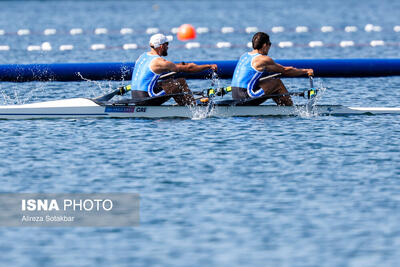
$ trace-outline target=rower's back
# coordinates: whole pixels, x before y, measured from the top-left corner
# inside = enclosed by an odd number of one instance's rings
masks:
[[[161,57],[158,55],[153,55],[146,52],[141,55],[137,60],[132,74],[131,86],[132,90],[132,98],[154,97],[166,93],[163,91],[156,93],[154,92],[154,88],[156,85],[160,75],[153,72],[150,67],[151,62],[155,59]]]
[[[259,71],[254,68],[252,63],[255,58],[262,54],[256,53],[251,53],[247,52],[242,55],[239,60],[236,67],[233,75],[231,84],[232,90],[232,95],[234,99],[238,99],[258,97],[264,94],[263,90],[258,88],[258,81],[264,72]],[[255,91],[254,89],[260,89]],[[247,93],[247,95],[243,93]]]

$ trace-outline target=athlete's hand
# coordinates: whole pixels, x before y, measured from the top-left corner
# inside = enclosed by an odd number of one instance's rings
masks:
[[[313,69],[306,69],[308,77],[309,76],[314,76],[314,73]]]
[[[210,69],[214,71],[215,73],[218,69],[218,66],[215,64],[211,64],[210,67]]]

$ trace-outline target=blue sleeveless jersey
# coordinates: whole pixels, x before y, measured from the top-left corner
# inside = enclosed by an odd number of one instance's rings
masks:
[[[232,80],[231,85],[233,87],[238,87],[247,89],[247,94],[251,97],[258,97],[263,95],[264,91],[260,88],[258,88],[258,81],[264,72],[258,71],[252,67],[252,61],[255,57],[261,55],[258,53],[254,54],[244,53],[240,58],[235,69]],[[259,90],[254,91],[255,87]]]
[[[150,97],[158,96],[167,94],[163,90],[157,93],[154,92],[154,89],[160,76],[160,75],[153,72],[150,68],[150,64],[154,59],[160,57],[157,55],[150,55],[146,52],[141,55],[137,60],[135,64],[132,76],[131,86],[132,86],[131,90],[135,90],[148,92]]]

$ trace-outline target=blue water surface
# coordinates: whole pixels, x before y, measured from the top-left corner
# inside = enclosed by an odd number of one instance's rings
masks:
[[[400,121],[397,115],[376,116],[313,116],[246,118],[210,118],[199,120],[165,119],[73,119],[0,121],[0,187],[2,192],[87,192],[131,192],[141,194],[140,226],[132,228],[0,228],[0,264],[6,266],[275,266],[397,266],[400,261]],[[225,60],[237,59],[253,36],[243,31],[246,27],[255,26],[267,31],[277,25],[292,30],[271,34],[272,43],[271,56],[275,58],[312,58],[399,57],[399,47],[394,45],[372,47],[365,45],[344,48],[339,46],[312,48],[300,45],[281,49],[274,44],[283,40],[303,45],[315,39],[336,45],[343,40],[352,40],[356,43],[367,44],[374,39],[399,44],[400,36],[392,28],[400,23],[398,17],[400,5],[398,1],[250,1],[0,1],[0,26],[6,33],[0,36],[0,45],[10,45],[10,51],[0,51],[0,63],[27,63],[133,61],[144,50],[150,36],[144,32],[148,27],[159,27],[164,33],[184,23],[212,29],[211,33],[199,35],[196,41],[210,46],[190,50],[184,48],[184,43],[176,40],[171,43],[168,60]],[[316,79],[317,86],[327,88],[320,103],[353,106],[400,106],[400,77],[382,78]],[[89,82],[60,82],[0,83],[1,104],[27,103],[74,97],[95,97],[126,82]],[[144,47],[137,50],[108,49],[94,52],[88,48],[95,42],[117,47],[127,43],[136,43]],[[283,79],[289,90],[296,91],[308,88],[307,78]],[[53,51],[26,51],[27,45],[39,45],[44,42],[52,43]],[[210,81],[189,80],[189,86],[196,90],[210,86]],[[221,41],[228,41],[237,46],[221,50],[210,45]],[[381,32],[365,32],[364,27],[367,23],[383,27]],[[109,29],[109,34],[98,36],[88,32],[101,27]],[[135,35],[120,35],[118,30],[124,27],[135,28]],[[220,34],[220,28],[232,26],[238,31],[230,34]],[[73,28],[84,28],[85,34],[73,36],[67,33]],[[73,51],[60,51],[56,48],[62,44],[74,44]],[[41,33],[47,28],[58,29],[57,35],[46,36]],[[329,33],[322,33],[319,28],[326,25],[339,29]],[[356,26],[360,29],[353,34],[343,31],[344,26]],[[307,26],[311,30],[306,33],[295,33],[296,26]],[[20,29],[31,29],[31,35],[21,36],[15,34]],[[220,86],[228,85],[230,80],[220,80]]]

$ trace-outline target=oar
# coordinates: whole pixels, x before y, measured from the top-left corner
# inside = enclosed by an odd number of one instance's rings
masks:
[[[259,79],[259,81],[263,81],[269,79],[282,75],[282,73],[277,73],[270,75]]]
[[[313,76],[310,75],[309,77],[310,85],[310,91],[309,89],[310,93],[309,98],[311,98],[315,96],[316,92],[313,81]]]
[[[309,100],[307,104],[307,111],[310,112],[312,111],[316,103],[316,98],[317,90],[314,88],[313,77],[312,75],[309,75],[310,87],[310,89],[308,91],[308,98]]]
[[[104,102],[108,101],[117,95],[123,95],[131,90],[131,86],[130,84],[128,85],[119,87],[115,90],[103,96],[101,96],[93,99],[100,102]],[[159,79],[164,79],[172,76],[178,73],[176,72],[170,72],[163,75],[161,75]]]
[[[161,75],[159,79],[164,79],[172,76],[178,73],[176,72],[171,72],[167,73],[163,75]]]

